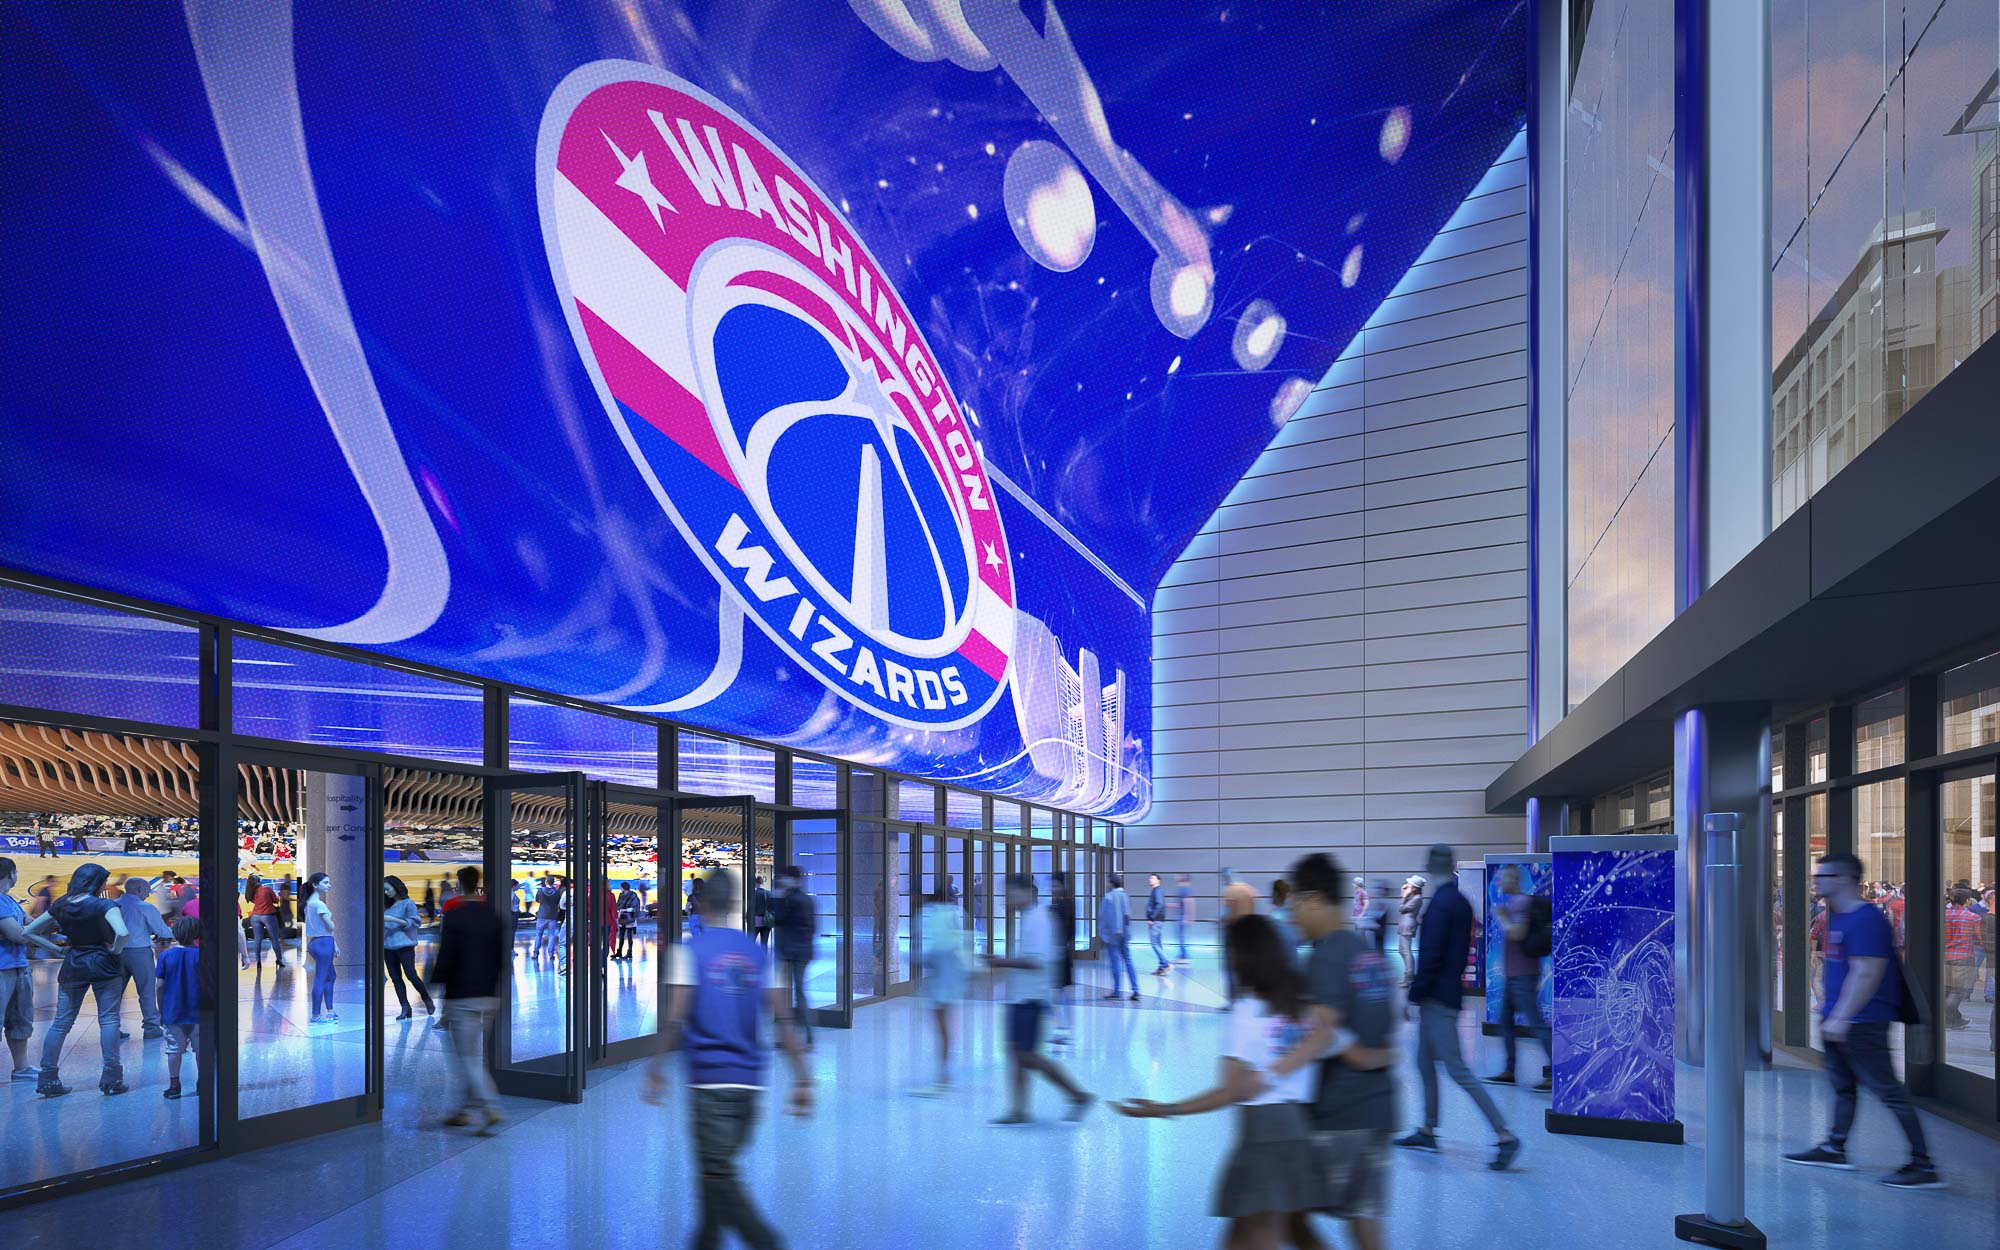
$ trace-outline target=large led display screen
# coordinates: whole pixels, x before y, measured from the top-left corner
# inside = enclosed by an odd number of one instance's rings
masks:
[[[1133,820],[1149,805],[1150,604],[1160,576],[1519,126],[1521,6],[851,0],[401,5],[190,0],[121,10],[24,2],[4,12],[9,367],[0,382],[0,566],[999,793]]]

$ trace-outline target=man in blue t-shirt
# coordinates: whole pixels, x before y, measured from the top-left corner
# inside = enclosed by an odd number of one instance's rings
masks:
[[[1835,1094],[1833,1125],[1823,1144],[1784,1156],[1792,1163],[1850,1170],[1845,1149],[1856,1111],[1858,1084],[1870,1088],[1899,1121],[1911,1148],[1911,1162],[1884,1179],[1884,1184],[1903,1189],[1939,1187],[1942,1183],[1930,1159],[1923,1130],[1903,1083],[1893,1069],[1889,1046],[1889,1026],[1901,1017],[1902,973],[1889,920],[1861,895],[1862,862],[1854,855],[1838,854],[1821,858],[1813,872],[1814,890],[1828,905],[1825,939],[1822,1037],[1825,1047],[1825,1068]]]
[[[783,1244],[743,1187],[736,1162],[755,1124],[759,1096],[765,1086],[768,1048],[759,1028],[765,1015],[772,1017],[793,1076],[790,1110],[797,1116],[811,1115],[814,1084],[791,1024],[784,987],[766,948],[741,929],[739,888],[734,873],[720,869],[709,877],[698,901],[705,922],[687,941],[670,946],[666,1050],[648,1066],[641,1098],[651,1105],[661,1105],[667,1055],[678,1049],[685,1054],[692,1102],[691,1124],[700,1178],[700,1217],[693,1245],[714,1247],[731,1227],[752,1250],[778,1250]]]

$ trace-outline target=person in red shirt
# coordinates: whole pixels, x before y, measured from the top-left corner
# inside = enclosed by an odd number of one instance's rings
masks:
[[[261,971],[263,955],[263,942],[268,939],[274,953],[277,969],[284,970],[287,966],[284,957],[283,930],[279,914],[279,896],[271,886],[253,874],[246,879],[244,899],[251,904],[250,925],[250,942],[255,954],[256,966]]]
[[[1970,889],[1954,888],[1946,905],[1943,921],[1945,976],[1944,1024],[1947,1029],[1964,1029],[1972,1023],[1962,1011],[1975,982],[1980,941],[1980,919],[1968,906],[1972,897]]]

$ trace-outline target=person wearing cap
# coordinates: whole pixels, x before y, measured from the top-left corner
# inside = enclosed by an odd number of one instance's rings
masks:
[[[1473,917],[1470,905],[1458,889],[1454,870],[1455,854],[1450,845],[1436,844],[1428,852],[1427,873],[1434,891],[1419,928],[1417,970],[1407,995],[1419,1024],[1416,1060],[1424,1091],[1424,1118],[1421,1126],[1393,1143],[1402,1148],[1437,1151],[1436,1128],[1439,1122],[1439,1090],[1435,1068],[1441,1063],[1454,1082],[1474,1101],[1496,1135],[1495,1156],[1488,1166],[1495,1171],[1507,1171],[1523,1145],[1510,1131],[1490,1095],[1472,1074],[1463,1057],[1456,1027],[1462,1006],[1462,977],[1469,952]]]

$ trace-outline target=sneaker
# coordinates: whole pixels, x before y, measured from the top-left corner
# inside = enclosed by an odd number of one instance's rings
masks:
[[[1801,1165],[1823,1167],[1845,1170],[1853,1170],[1853,1165],[1848,1162],[1844,1149],[1832,1147],[1823,1143],[1807,1150],[1789,1153],[1784,1156],[1785,1161]]]
[[[1081,1122],[1097,1100],[1094,1096],[1086,1094],[1078,1098],[1072,1099],[1069,1109],[1065,1116],[1066,1120],[1072,1123]]]
[[[1552,1081],[1549,1077],[1545,1077],[1532,1087],[1535,1092],[1552,1092],[1553,1086]]]
[[[934,1083],[916,1087],[910,1090],[910,1096],[929,1099],[939,1098],[949,1091],[950,1086],[944,1083],[932,1082]]]
[[[40,1069],[33,1066],[29,1066],[13,1070],[11,1074],[11,1080],[18,1081],[35,1081],[39,1079]]]
[[[180,1100],[183,1096],[182,1087],[177,1084],[170,1084],[163,1092],[163,1098],[171,1100]]]
[[[1101,996],[1101,1000],[1117,1000],[1124,996],[1115,990]]]
[[[142,1036],[144,1040],[157,1040],[164,1037],[164,1031],[160,1029],[143,1030]]]
[[[1008,1127],[1029,1125],[1034,1123],[1032,1117],[1019,1113],[1010,1113],[989,1121],[990,1125]]]
[[[1516,1084],[1516,1078],[1514,1073],[1510,1071],[1504,1071],[1484,1078],[1487,1084],[1510,1085]]]
[[[1140,1001],[1140,995],[1135,989],[1129,996],[1129,1001],[1136,1002]]]
[[[1522,1149],[1522,1141],[1517,1137],[1510,1137],[1496,1143],[1496,1151],[1494,1159],[1488,1165],[1491,1171],[1507,1172]]]
[[[460,1110],[445,1118],[441,1123],[447,1127],[465,1127],[471,1123],[471,1118],[468,1112]]]
[[[1420,1128],[1403,1137],[1395,1139],[1392,1144],[1398,1147],[1435,1152],[1439,1149],[1434,1132]]]
[[[504,1116],[497,1110],[488,1107],[484,1114],[484,1124],[476,1130],[476,1136],[483,1137],[493,1136],[498,1125],[503,1122]]]
[[[1892,1188],[1911,1189],[1943,1188],[1945,1184],[1935,1169],[1931,1165],[1912,1162],[1882,1179],[1882,1183]]]

